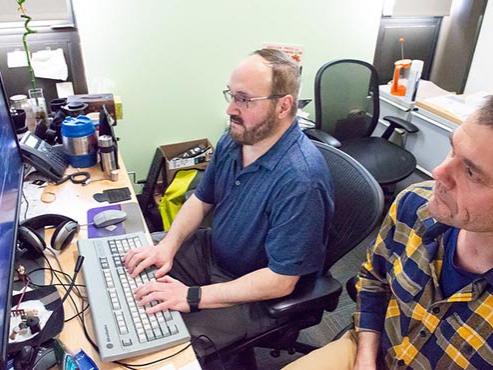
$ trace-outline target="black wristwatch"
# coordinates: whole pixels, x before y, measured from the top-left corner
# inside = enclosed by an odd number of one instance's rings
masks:
[[[188,288],[187,299],[190,308],[190,312],[196,312],[200,311],[199,306],[199,305],[201,298],[201,287],[199,286],[192,286]]]

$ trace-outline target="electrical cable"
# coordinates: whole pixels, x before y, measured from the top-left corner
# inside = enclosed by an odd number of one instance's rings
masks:
[[[66,286],[70,285],[70,283],[56,284],[58,283],[44,284],[39,284],[35,283],[31,280],[30,285],[29,283],[30,286],[39,288],[51,286],[62,286],[66,287]],[[87,298],[87,297],[83,295],[82,294],[79,289],[80,288],[85,288],[87,287],[83,284],[74,284],[74,288],[77,290],[74,293],[78,298],[86,302]],[[48,270],[52,271],[48,268],[38,268],[33,270],[28,273],[29,274],[42,270]],[[60,271],[54,270],[54,272],[62,273]]]
[[[80,312],[78,310],[78,308],[73,298],[70,296],[69,291],[72,287],[73,289],[73,285],[67,289],[60,279],[56,273],[54,275],[55,277],[63,287],[65,289],[66,293],[65,298],[62,303],[62,306],[64,301],[67,297],[69,297],[73,305],[76,312]],[[54,270],[52,266],[47,257],[43,254],[43,257],[47,263],[49,267],[53,272]],[[76,276],[78,274],[75,274],[75,278]],[[66,322],[65,319],[64,322]]]
[[[65,277],[70,276],[70,275],[62,271],[59,271],[49,267],[38,267],[33,270],[29,271],[28,275],[36,272],[39,271],[47,270],[51,272],[50,277],[50,283],[46,284],[39,284],[33,283],[31,280],[31,285],[39,287],[50,286],[61,286],[65,287],[73,283],[70,282],[64,283],[62,283],[59,279],[57,280],[61,283],[59,284],[53,284],[53,276],[55,276],[55,273],[61,274],[65,276]],[[83,300],[87,300],[87,297],[82,294],[79,289],[80,288],[85,288],[86,286],[82,284],[74,284],[74,288],[75,288],[77,293],[74,294],[79,298]]]
[[[59,258],[56,252],[50,248],[49,247],[45,248],[51,253],[55,260],[57,264],[60,271],[54,270],[53,271],[57,272],[61,272],[67,283],[71,284],[71,276],[65,272],[63,268]],[[78,289],[77,290],[77,291],[79,294],[75,294],[80,298],[82,298]]]
[[[81,172],[76,172],[71,174],[64,177],[60,180],[56,182],[56,186],[64,183],[69,180],[73,183],[76,184],[84,184],[89,180],[91,176],[89,172],[85,171],[79,171]]]
[[[21,304],[27,289],[29,285],[29,278],[27,275],[26,279],[25,284],[22,291],[21,296],[19,300],[15,309],[16,310],[18,310],[20,305]]]
[[[24,191],[24,187],[22,187],[22,192],[21,190],[22,196],[23,198],[26,203],[26,208],[24,214],[24,220],[28,219],[27,218],[27,216],[29,205],[29,201],[28,201]]]

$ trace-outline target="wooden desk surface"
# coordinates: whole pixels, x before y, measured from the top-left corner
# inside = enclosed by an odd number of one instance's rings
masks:
[[[136,197],[123,162],[120,160],[119,180],[115,182],[108,180],[94,181],[85,186],[69,182],[56,186],[51,184],[46,187],[43,192],[47,199],[56,198],[52,203],[46,203],[44,211],[48,213],[59,213],[75,219],[82,225],[87,223],[86,219],[87,209],[104,206],[108,203],[100,203],[93,199],[93,194],[111,188],[129,187],[133,197],[129,202],[137,202]],[[99,369],[118,369],[122,366],[112,363],[102,363],[98,353],[85,338],[80,320],[74,319],[65,324],[59,338],[66,348],[72,352],[76,352],[81,348],[98,364]],[[146,369],[154,369],[161,368],[167,364],[171,364],[178,369],[193,362],[196,358],[191,345],[183,352],[166,361],[160,362],[152,366],[146,367]],[[183,344],[170,349],[147,355],[121,361],[130,365],[145,363],[172,355],[188,345]],[[75,239],[70,246],[59,254],[59,259],[65,272],[71,275],[78,255]],[[72,303],[68,298],[64,305],[66,319],[76,313]],[[92,328],[90,309],[85,314],[87,328],[91,338],[95,338]],[[92,179],[97,180],[104,177],[98,166],[89,170]],[[87,228],[82,226],[77,238],[87,238]],[[77,277],[77,283],[84,284],[82,271]],[[80,310],[80,299],[75,299],[75,295],[71,293]],[[52,230],[47,230],[46,238],[51,237]],[[55,268],[55,260],[51,256],[52,264]],[[66,173],[77,172],[71,168]],[[61,288],[60,294],[62,297],[64,292]],[[46,254],[50,259],[50,253]]]

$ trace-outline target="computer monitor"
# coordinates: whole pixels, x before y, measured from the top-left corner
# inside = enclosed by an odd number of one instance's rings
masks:
[[[10,116],[2,80],[0,74],[0,369],[5,368],[7,347],[9,334],[10,310],[14,265],[14,257],[16,248],[17,228],[19,218],[23,172],[23,166],[20,152]]]

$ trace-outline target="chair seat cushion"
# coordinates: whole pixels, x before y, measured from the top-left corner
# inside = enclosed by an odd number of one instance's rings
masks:
[[[413,154],[399,146],[380,137],[366,137],[358,139],[347,141],[343,143],[340,149],[358,161],[370,172],[380,185],[392,184],[404,179],[412,173],[416,167],[416,160]]]

